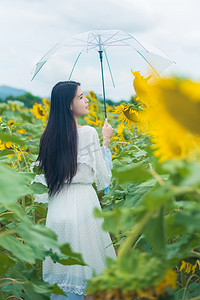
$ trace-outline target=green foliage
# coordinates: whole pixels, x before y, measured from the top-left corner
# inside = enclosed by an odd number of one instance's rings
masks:
[[[9,100],[15,100],[19,101],[24,104],[25,107],[31,108],[36,102],[38,103],[42,103],[42,98],[37,96],[32,95],[30,92],[28,92],[24,94],[19,96],[14,97],[12,96],[8,96],[5,98],[5,102],[8,102],[9,104]]]
[[[146,290],[150,294],[144,298],[148,300],[157,287],[160,292],[154,299],[191,299],[199,296],[199,270],[195,270],[194,274],[179,271],[183,259],[194,264],[200,255],[200,204],[200,165],[198,160],[191,162],[184,160],[169,160],[161,165],[152,153],[150,137],[126,128],[124,132],[124,143],[116,139],[110,142],[111,152],[116,146],[118,151],[113,158],[112,185],[108,194],[97,192],[102,206],[102,210],[94,209],[94,217],[103,218],[103,230],[110,232],[117,254],[117,260],[107,257],[107,265],[101,274],[95,274],[88,282],[88,293],[97,296],[103,300],[112,298],[112,291],[118,292],[116,299],[125,299],[125,293],[132,292],[132,300]],[[41,194],[49,191],[46,187],[39,183],[30,184],[38,170],[34,167],[32,175],[30,171],[30,164],[37,159],[40,137],[44,129],[42,121],[35,118],[29,110],[24,110],[24,106],[31,107],[37,99],[27,94],[24,99],[10,99],[5,103],[0,103],[0,108],[2,115],[0,136],[1,145],[5,142],[12,142],[13,147],[4,147],[0,152],[0,272],[1,276],[0,287],[0,299],[13,296],[24,299],[48,299],[51,293],[64,294],[57,285],[51,285],[41,279],[42,261],[48,256],[55,262],[65,265],[71,265],[75,264],[86,265],[80,253],[74,253],[68,243],[62,244],[58,243],[56,233],[45,226],[47,204],[35,203],[33,194]],[[163,280],[168,269],[174,270],[178,278],[172,279],[173,283],[177,283],[176,290],[171,290],[169,282],[165,281],[161,284],[159,280]],[[117,126],[120,122],[115,114],[111,114],[109,122],[117,133]],[[21,106],[22,110],[11,110],[12,104]],[[8,120],[13,120],[17,122],[8,127]],[[101,101],[97,99],[98,107],[103,107]],[[23,135],[16,131],[21,129],[25,129]],[[98,117],[103,120],[103,109]],[[81,119],[80,125],[86,125],[85,120]],[[9,110],[6,105],[11,105]],[[101,132],[97,126],[101,138]]]
[[[88,281],[87,292],[88,294],[92,294],[97,293],[97,295],[105,291],[120,290],[124,294],[128,292],[135,291],[136,295],[152,286],[156,286],[157,282],[162,279],[164,275],[165,265],[155,257],[150,255],[146,253],[143,253],[135,249],[131,249],[129,255],[123,257],[121,266],[117,261],[110,259],[112,258],[107,258],[107,266],[101,274],[94,276],[92,280]]]
[[[41,279],[36,271],[36,266],[44,260],[48,255],[52,258],[54,262],[58,262],[65,265],[79,264],[86,265],[83,260],[81,254],[73,252],[69,244],[60,244],[57,240],[57,236],[54,231],[42,224],[36,224],[30,214],[26,213],[20,203],[20,199],[26,194],[33,192],[29,186],[30,182],[30,177],[23,173],[20,173],[3,165],[0,165],[0,220],[1,224],[0,239],[0,271],[2,278],[0,285],[1,291],[1,299],[7,296],[14,295],[19,298],[28,299],[48,299],[51,293],[64,294],[57,285],[52,285],[48,284]]]

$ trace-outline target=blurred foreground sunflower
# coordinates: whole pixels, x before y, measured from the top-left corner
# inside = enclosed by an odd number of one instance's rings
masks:
[[[191,81],[180,79],[175,77],[169,78],[154,79],[152,85],[147,82],[150,76],[143,80],[141,75],[137,72],[132,72],[136,77],[133,81],[134,88],[139,93],[138,101],[144,104],[146,107],[143,112],[143,121],[146,134],[150,134],[153,144],[151,147],[155,150],[154,155],[159,158],[160,162],[163,162],[169,159],[173,159],[186,158],[190,160],[195,158],[200,152],[200,103],[199,84],[193,83]],[[196,92],[191,90],[197,88]],[[189,91],[190,91],[192,96],[191,97]]]

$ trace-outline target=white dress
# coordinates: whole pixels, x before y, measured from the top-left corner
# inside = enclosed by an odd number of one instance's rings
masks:
[[[106,148],[110,151],[107,147],[101,146],[96,129],[88,125],[77,128],[78,136],[78,155],[77,160],[78,166],[76,175],[73,177],[71,186],[65,185],[58,195],[49,199],[47,193],[34,195],[36,202],[48,202],[48,208],[46,220],[46,226],[50,228],[56,232],[60,243],[68,242],[71,246],[72,250],[82,254],[83,259],[89,266],[75,265],[63,265],[59,263],[54,263],[50,257],[46,258],[43,263],[43,280],[52,284],[57,283],[60,288],[66,293],[68,292],[80,295],[86,295],[85,288],[87,284],[84,279],[91,279],[93,268],[97,274],[100,274],[106,266],[106,256],[116,259],[116,254],[110,236],[108,232],[103,231],[102,227],[103,219],[93,217],[93,211],[95,207],[101,209],[98,197],[91,183],[95,182],[97,190],[102,190],[109,186],[112,174],[110,168],[109,163],[104,157],[103,152]],[[36,175],[34,181],[42,183],[46,185],[44,175]]]

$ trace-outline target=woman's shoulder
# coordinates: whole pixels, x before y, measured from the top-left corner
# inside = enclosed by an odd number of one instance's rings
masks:
[[[78,128],[78,135],[80,143],[80,145],[85,145],[87,143],[95,143],[99,141],[99,137],[96,128],[93,127],[89,125],[85,125],[83,126]]]
[[[89,125],[85,125],[80,127],[79,126],[78,131],[79,133],[85,131],[93,133],[97,133],[97,132],[96,128],[93,127]]]

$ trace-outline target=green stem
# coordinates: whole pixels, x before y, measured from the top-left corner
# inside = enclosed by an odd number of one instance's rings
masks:
[[[22,196],[22,207],[25,213],[26,210],[25,197],[26,196]]]
[[[27,172],[30,172],[30,170],[26,159],[24,154],[24,150],[23,152],[19,146],[18,147],[19,149],[22,154],[23,158],[27,168]]]
[[[15,230],[10,230],[8,231],[4,231],[0,232],[0,237],[7,235],[9,235],[17,233],[17,231]]]
[[[150,172],[152,175],[157,181],[160,185],[160,186],[164,185],[164,182],[160,176],[153,168],[151,163],[149,163],[150,168]]]
[[[182,287],[185,287],[186,284],[186,280],[184,270],[181,270],[181,281]]]
[[[141,219],[139,223],[134,226],[130,232],[125,240],[119,248],[118,253],[118,258],[119,266],[120,264],[121,266],[123,257],[127,255],[130,250],[137,239],[139,234],[141,233],[141,231],[146,224],[149,219],[153,213],[152,211],[150,212],[149,212]]]
[[[197,195],[195,196],[199,196],[200,194],[200,189],[196,188],[197,187],[192,187],[188,186],[180,187],[172,185],[171,184],[170,189],[176,193],[176,195],[180,195],[188,193],[193,193]]]
[[[19,170],[21,170],[20,162],[18,158],[18,153],[17,155],[16,147],[14,143],[12,143],[14,152],[17,159],[18,167],[19,165]],[[8,130],[11,135],[12,133],[12,132],[10,128],[8,126]]]
[[[200,253],[195,251],[189,251],[193,254],[192,255],[199,258],[200,257]]]
[[[141,149],[135,145],[132,146],[134,147],[138,150],[142,151],[142,149]]]
[[[36,222],[36,217],[35,210],[33,210],[32,213],[32,215],[34,223]],[[34,198],[35,197],[31,196],[32,200],[32,206],[35,206]]]

